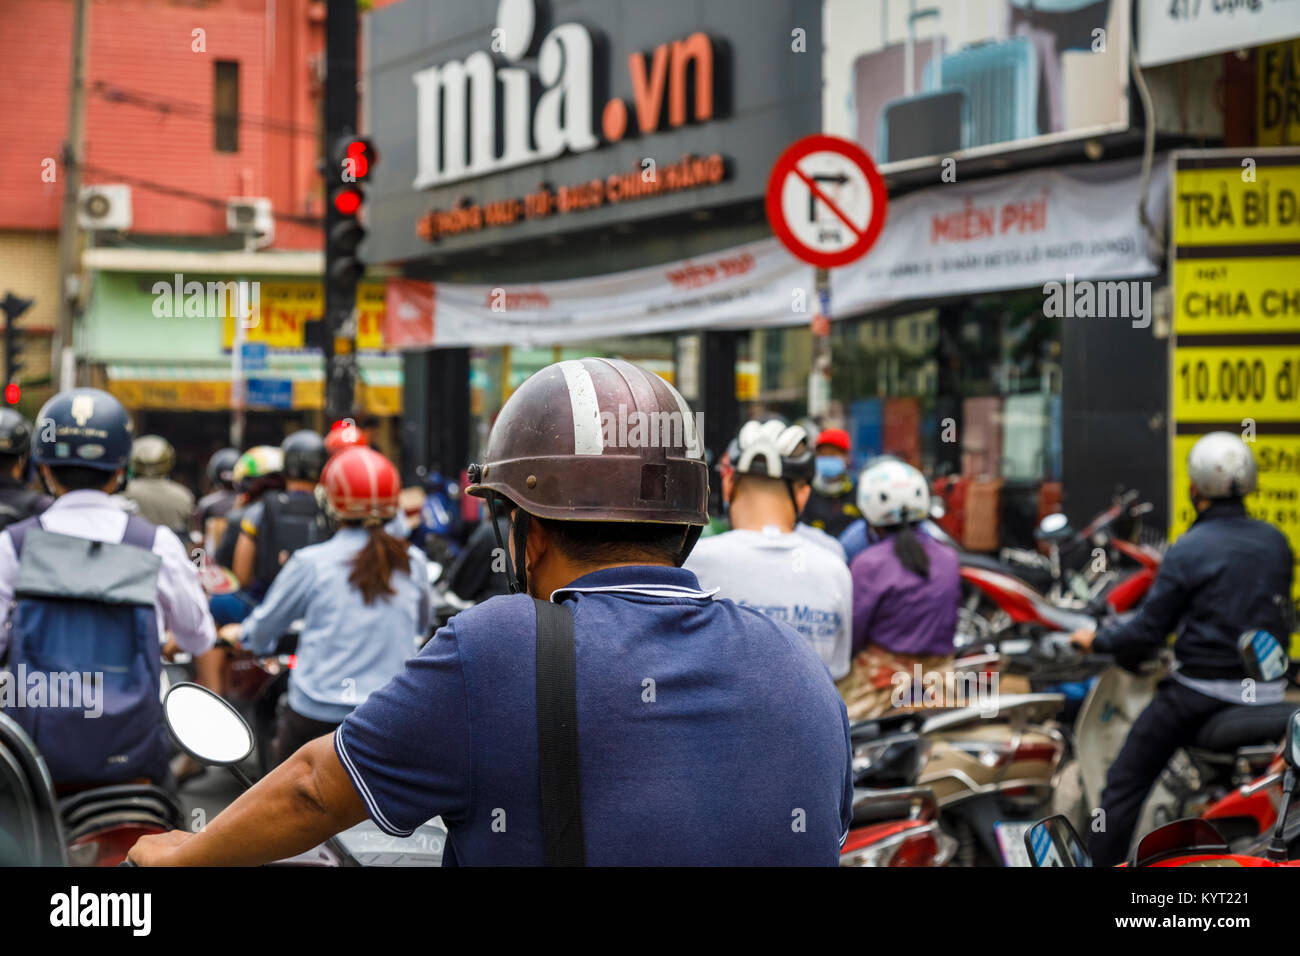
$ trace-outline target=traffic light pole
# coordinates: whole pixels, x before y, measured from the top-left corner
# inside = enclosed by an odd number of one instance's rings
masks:
[[[325,225],[324,319],[326,333],[323,348],[325,360],[325,397],[327,421],[337,421],[352,415],[357,371],[355,349],[355,311],[356,281],[348,277],[337,275],[334,266],[340,255],[330,236],[343,217],[329,198],[334,187],[340,182],[343,171],[327,151],[325,178],[326,192]],[[327,0],[325,107],[325,143],[333,144],[343,137],[357,133],[357,73],[358,17],[356,0]]]

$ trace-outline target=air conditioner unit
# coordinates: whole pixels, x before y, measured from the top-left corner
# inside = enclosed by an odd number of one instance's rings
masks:
[[[227,227],[229,232],[257,238],[256,245],[260,247],[270,244],[274,236],[274,219],[272,212],[271,199],[264,197],[233,197],[227,200]]]
[[[95,185],[82,187],[79,192],[77,211],[78,224],[81,229],[88,231],[124,231],[130,229],[132,222],[131,186],[126,185]]]

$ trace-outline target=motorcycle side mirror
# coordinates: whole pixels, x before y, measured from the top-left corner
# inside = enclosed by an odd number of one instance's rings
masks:
[[[946,514],[946,508],[943,502],[937,498],[931,501],[929,512],[930,517],[935,520],[942,519]]]
[[[427,580],[429,584],[436,584],[441,577],[444,569],[441,563],[431,560],[427,562]]]
[[[1068,517],[1060,512],[1047,515],[1041,519],[1034,535],[1037,540],[1053,542],[1061,541],[1067,538],[1073,533],[1069,525]]]
[[[207,765],[233,767],[247,758],[253,749],[254,737],[243,717],[226,701],[210,690],[197,684],[187,682],[174,685],[168,691],[163,703],[164,716],[169,731],[176,742],[186,753]]]
[[[1058,814],[1035,823],[1025,832],[1024,839],[1033,867],[1092,867],[1092,859],[1076,830],[1065,816]]]
[[[1243,632],[1238,639],[1238,651],[1247,674],[1256,681],[1267,682],[1278,680],[1285,676],[1289,663],[1287,652],[1281,642],[1268,631],[1259,629]]]

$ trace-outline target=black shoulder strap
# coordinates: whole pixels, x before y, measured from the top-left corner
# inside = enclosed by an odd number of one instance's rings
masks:
[[[576,662],[573,615],[566,607],[535,598],[537,627],[536,648],[536,685],[539,770],[545,866],[584,866],[585,860],[580,798],[576,702]]]

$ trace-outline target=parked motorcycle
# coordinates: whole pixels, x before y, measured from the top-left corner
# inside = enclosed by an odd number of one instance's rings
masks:
[[[1271,834],[1253,845],[1248,852],[1235,852],[1213,822],[1198,818],[1187,818],[1173,821],[1146,833],[1134,846],[1125,865],[1132,867],[1223,866],[1252,867],[1300,866],[1300,827],[1288,820],[1289,812],[1300,786],[1300,708],[1287,721],[1283,754],[1286,767],[1283,777],[1282,798]],[[1077,830],[1065,816],[1058,814],[1035,823],[1025,835],[1024,842],[1032,865],[1038,867],[1063,867],[1092,866],[1091,858]]]
[[[933,792],[940,813],[940,828],[957,842],[953,860],[956,865],[1026,865],[1019,837],[1049,803],[1053,776],[1066,750],[1064,738],[1049,721],[1064,701],[1060,694],[1002,695],[982,706],[917,710],[859,722],[851,727],[855,783],[862,783],[861,763],[871,761],[891,734],[916,733],[929,740],[929,751],[914,783]]]

